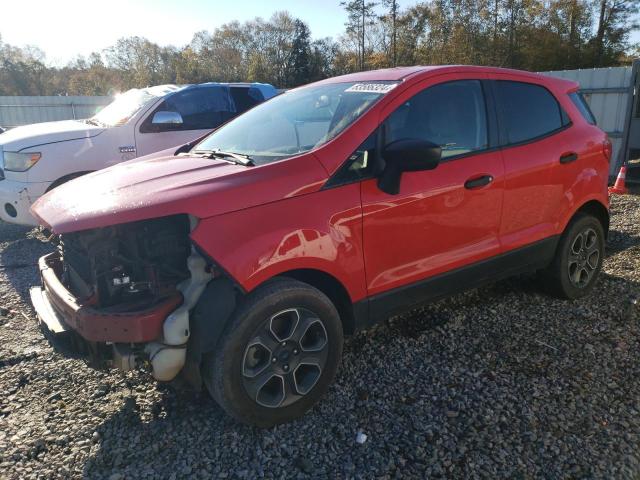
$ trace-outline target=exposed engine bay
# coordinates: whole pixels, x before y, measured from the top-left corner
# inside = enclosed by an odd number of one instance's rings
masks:
[[[177,292],[176,286],[191,275],[186,264],[191,251],[189,216],[177,215],[91,230],[77,232],[60,235],[58,248],[63,262],[62,282],[81,303],[101,309],[107,308],[112,312],[124,304],[129,311],[133,305],[150,305]]]
[[[73,350],[89,360],[89,364],[97,368],[114,367],[127,371],[142,365],[148,366],[155,378],[164,381],[172,380],[185,366],[188,343],[196,356],[201,351],[200,342],[190,343],[192,325],[191,314],[206,287],[215,276],[215,267],[196,251],[190,240],[190,232],[197,224],[197,218],[185,215],[175,215],[60,235],[56,238],[58,250],[38,260],[44,286],[31,288],[30,294],[42,323],[51,332],[68,336]]]

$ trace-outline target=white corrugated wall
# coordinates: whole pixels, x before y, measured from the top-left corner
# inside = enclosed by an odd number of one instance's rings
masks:
[[[0,96],[0,126],[10,128],[23,125],[50,121],[87,118],[92,116],[98,111],[112,101],[112,97],[104,96]]]

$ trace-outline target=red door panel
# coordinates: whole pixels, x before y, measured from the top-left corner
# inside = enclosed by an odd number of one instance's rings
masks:
[[[574,125],[554,135],[527,145],[509,148],[503,151],[505,166],[505,200],[501,230],[501,236],[504,250],[510,250],[555,235],[561,234],[567,220],[593,193],[606,191],[606,177],[601,173],[608,168],[602,154],[602,139],[604,135],[593,127],[582,125]],[[573,154],[577,155],[577,160],[561,164],[560,157]],[[601,198],[606,202],[606,195],[602,194]]]
[[[455,268],[498,254],[500,250],[499,233],[503,196],[504,168],[500,152],[490,152],[444,162],[431,171],[403,173],[400,193],[392,196],[381,191],[373,179],[362,183],[362,192],[365,266],[369,296],[391,289],[400,287]],[[475,189],[466,189],[464,185],[467,180],[485,175],[493,176],[493,180],[489,185]]]
[[[505,192],[501,231],[501,237],[504,250],[510,250],[552,236],[557,232],[554,220],[564,192],[562,180],[555,165],[560,165],[559,160],[562,149],[561,142],[564,131],[555,136],[546,138],[530,144],[503,149],[505,168]]]

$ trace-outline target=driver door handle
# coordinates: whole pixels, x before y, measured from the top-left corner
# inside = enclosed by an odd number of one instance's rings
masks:
[[[465,189],[474,189],[483,187],[490,184],[494,179],[491,175],[486,175],[478,177],[472,178],[466,181],[464,185]]]

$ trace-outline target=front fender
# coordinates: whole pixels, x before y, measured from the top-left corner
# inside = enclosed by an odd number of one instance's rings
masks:
[[[332,276],[343,284],[353,303],[366,297],[366,287],[362,246],[362,212],[360,202],[359,183],[333,189],[320,191],[205,219],[201,221],[192,234],[193,241],[237,282],[246,291],[250,291],[271,278],[292,270],[305,269],[319,270]]]

